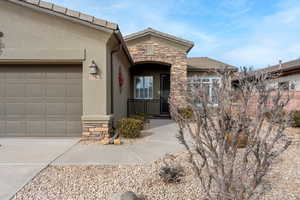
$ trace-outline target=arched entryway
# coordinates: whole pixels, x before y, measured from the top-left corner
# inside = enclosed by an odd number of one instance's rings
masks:
[[[151,116],[158,117],[169,117],[169,108],[170,84],[170,73],[171,65],[167,63],[157,62],[140,62],[131,67],[130,71],[131,77],[131,97],[128,101],[128,114],[131,115],[139,113],[145,113]]]

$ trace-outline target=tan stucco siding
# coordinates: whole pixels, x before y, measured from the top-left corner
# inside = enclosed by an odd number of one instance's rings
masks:
[[[31,63],[34,62],[42,62],[46,63],[51,62],[55,63],[58,62],[82,62],[83,66],[83,116],[90,119],[96,118],[100,118],[107,115],[107,89],[107,57],[106,44],[108,39],[111,35],[111,33],[93,29],[83,25],[75,23],[59,17],[50,15],[5,1],[0,1],[0,29],[4,34],[2,41],[5,46],[3,53],[0,57],[0,62],[15,62],[19,61]],[[89,76],[89,66],[94,59],[99,68],[99,78]]]
[[[120,119],[127,116],[127,100],[129,99],[130,93],[130,63],[127,58],[123,51],[119,51],[113,54],[113,103],[114,103],[113,107],[114,125],[116,125],[116,122]],[[120,75],[122,78],[123,82],[122,87],[120,84]]]

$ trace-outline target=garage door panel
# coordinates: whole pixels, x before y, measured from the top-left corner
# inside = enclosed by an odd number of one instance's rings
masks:
[[[71,116],[73,115],[78,116],[80,115],[82,111],[81,107],[81,103],[68,103],[67,106],[67,115]]]
[[[80,97],[81,99],[82,93],[82,87],[81,85],[77,85],[71,84],[73,85],[69,85],[66,90],[66,96],[69,97]]]
[[[47,85],[46,88],[46,96],[49,97],[64,97],[66,94],[66,90],[64,85],[60,85],[59,84],[55,85]]]
[[[3,134],[1,135],[5,134],[5,121],[2,121],[1,117],[0,119],[0,135]]]
[[[25,104],[23,103],[6,103],[5,106],[6,115],[10,116],[23,117],[25,114]]]
[[[27,121],[27,131],[25,131],[29,134],[28,135],[34,136],[45,135],[46,133],[46,122],[44,121]]]
[[[8,79],[15,80],[23,80],[25,79],[25,75],[24,70],[20,70],[12,71],[9,69],[6,70],[9,71],[5,73],[5,79],[10,80]]]
[[[26,106],[26,115],[29,116],[44,116],[46,113],[46,108],[45,104],[41,103],[27,103]]]
[[[25,89],[26,98],[27,97],[44,97],[45,95],[45,90],[43,85],[39,83],[34,83],[36,84],[31,83],[30,84],[26,84]]]
[[[17,121],[7,121],[6,124],[6,131],[8,136],[15,136],[26,135],[26,122],[24,121],[19,120]]]
[[[63,117],[66,113],[66,104],[64,103],[47,103],[46,106],[47,111],[47,115],[63,115]]]
[[[24,83],[9,83],[6,85],[5,92],[5,96],[8,97],[24,97],[25,95],[25,90]]]
[[[82,65],[11,65],[8,67],[4,65],[0,65],[0,137],[29,136],[45,136],[49,137],[54,136],[81,136],[82,97]]]
[[[82,79],[82,74],[81,73],[77,73],[79,72],[77,71],[73,72],[70,72],[66,73],[66,79],[76,79],[74,80],[78,79]]]
[[[44,72],[41,72],[33,70],[28,70],[25,74],[25,79],[28,80],[42,80],[46,78],[46,76]]]
[[[52,121],[48,120],[46,123],[46,134],[49,135],[54,135],[61,134],[61,133],[63,129],[65,133],[66,131],[66,121],[61,120],[57,121]]]
[[[81,133],[77,131],[80,130],[81,126],[81,125],[80,121],[68,121],[67,124],[67,134],[70,136],[72,136],[80,134]]]

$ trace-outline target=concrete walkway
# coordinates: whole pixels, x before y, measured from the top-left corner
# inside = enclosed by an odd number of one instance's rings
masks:
[[[159,120],[151,120],[150,124],[146,125],[149,127],[144,131],[143,130],[142,138],[138,139],[131,143],[124,144],[119,146],[115,145],[110,145],[106,146],[97,144],[78,144],[69,151],[59,158],[52,163],[54,165],[111,165],[134,164],[148,163],[156,160],[162,157],[166,154],[180,151],[184,148],[178,141],[176,137],[177,131],[177,127],[174,121],[158,119]]]
[[[9,139],[0,139],[0,145],[1,143],[0,152],[0,200],[8,200],[20,189],[41,171],[57,158],[68,150],[79,141],[79,138],[75,139],[61,139],[63,138],[55,139],[28,139],[13,138]]]

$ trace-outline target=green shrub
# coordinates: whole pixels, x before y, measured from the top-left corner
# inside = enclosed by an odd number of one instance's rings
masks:
[[[120,135],[126,138],[136,138],[140,136],[141,131],[143,128],[143,121],[135,119],[129,118],[124,118],[120,120],[119,120],[117,124],[117,130]]]
[[[191,108],[187,107],[188,108],[180,108],[179,110],[179,114],[185,119],[191,119],[193,116],[193,110]]]
[[[294,127],[300,127],[300,111],[293,111],[292,113],[291,111],[291,115],[292,125]]]

